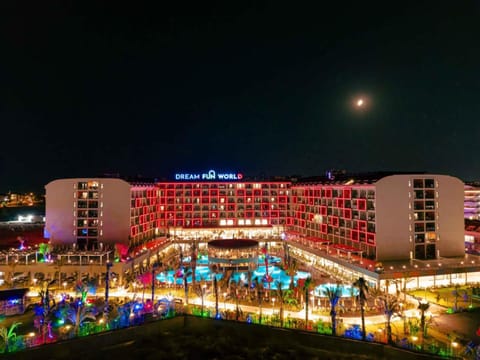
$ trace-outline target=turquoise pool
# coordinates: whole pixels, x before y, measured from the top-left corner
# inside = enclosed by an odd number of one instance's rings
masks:
[[[279,264],[281,260],[279,257],[272,257],[270,256],[268,260],[268,274],[272,277],[272,281],[270,284],[270,289],[277,289],[277,281],[280,281],[282,289],[288,289],[290,282],[290,276],[286,275],[285,271],[280,268]],[[198,259],[195,274],[195,281],[213,281],[213,275],[207,265],[208,263],[208,258],[204,257]],[[161,282],[173,284],[175,280],[176,285],[183,285],[183,272],[177,272],[177,274],[182,276],[175,279],[174,275],[175,271],[171,269],[170,271],[162,272],[156,275],[156,279]],[[263,256],[259,258],[259,266],[252,274],[252,283],[256,278],[264,283],[265,288],[268,288],[268,283],[263,281],[266,274],[266,267],[264,258]],[[248,282],[248,272],[233,272],[232,279],[237,282],[239,281]],[[302,271],[297,271],[297,273],[294,277],[294,283],[297,284],[298,279],[305,279],[310,276],[310,273]],[[192,283],[192,275],[187,276],[187,283]],[[216,275],[218,281],[224,276],[222,273]],[[183,259],[184,263],[187,263],[191,260],[187,257]]]
[[[325,292],[327,288],[329,288],[333,291],[334,291],[336,286],[340,287],[341,293],[341,297],[348,297],[357,296],[358,294],[358,289],[352,286],[343,284],[321,284],[314,288],[314,295],[316,296],[323,297],[327,297],[326,292]]]

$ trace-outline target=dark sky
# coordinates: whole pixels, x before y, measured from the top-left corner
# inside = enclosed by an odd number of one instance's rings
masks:
[[[15,5],[2,15],[0,23],[0,109],[1,123],[0,192],[40,190],[51,180],[70,177],[87,177],[105,173],[173,178],[174,172],[200,172],[212,169],[243,173],[248,176],[299,175],[323,175],[327,169],[344,169],[350,172],[375,171],[423,171],[453,175],[467,181],[480,178],[478,155],[480,127],[480,3],[476,1],[420,1],[308,1],[270,1],[172,2],[155,1],[152,5],[133,1],[121,8],[114,2],[95,2],[95,8],[81,7],[68,0],[60,7],[41,2],[45,7],[22,9]],[[361,96],[367,100],[362,110],[354,108],[354,100]]]

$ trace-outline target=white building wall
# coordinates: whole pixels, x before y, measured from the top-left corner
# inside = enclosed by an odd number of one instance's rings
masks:
[[[396,260],[404,260],[410,258],[410,252],[412,248],[409,238],[410,233],[409,228],[410,222],[408,214],[412,212],[409,208],[410,199],[409,196],[409,182],[410,176],[396,175],[383,178],[376,182],[375,203],[376,246],[376,253],[377,261]]]
[[[75,196],[78,190],[76,186],[79,182],[96,181],[99,183],[99,199],[98,218],[100,222],[99,228],[98,241],[105,244],[122,243],[128,244],[130,232],[130,184],[122,179],[110,178],[75,178],[73,179],[61,179],[52,181],[45,186],[46,192],[46,217],[45,230],[46,236],[50,236],[50,243],[53,245],[67,245],[76,243],[77,235],[75,232],[76,226],[76,209],[75,205],[77,200]]]
[[[465,233],[464,214],[464,184],[460,179],[449,176],[438,176],[438,228],[437,232],[439,237],[438,246],[440,253],[440,257],[456,257],[465,255],[465,248],[464,237]]]
[[[376,231],[377,261],[410,259],[410,252],[414,253],[414,217],[413,200],[414,196],[412,184],[414,178],[419,179],[435,179],[436,205],[436,231],[437,237],[436,248],[439,252],[440,257],[449,257],[464,256],[464,222],[463,217],[464,185],[462,181],[452,176],[428,174],[411,174],[406,175],[393,175],[380,179],[376,184]]]

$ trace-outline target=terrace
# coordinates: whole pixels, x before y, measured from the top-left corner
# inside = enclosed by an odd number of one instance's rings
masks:
[[[38,263],[47,263],[55,261],[63,264],[82,265],[103,265],[113,260],[113,251],[70,251],[66,253],[59,253],[45,256],[38,248],[33,249],[31,248],[27,248],[22,250],[18,249],[0,250],[0,265],[28,265]]]

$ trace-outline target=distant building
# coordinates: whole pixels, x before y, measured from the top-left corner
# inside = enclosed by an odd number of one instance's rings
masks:
[[[473,254],[480,255],[480,220],[475,220],[465,219],[465,248],[466,252]]]
[[[471,220],[480,220],[480,187],[472,184],[465,184],[464,191],[464,218]]]
[[[18,288],[16,289],[0,290],[0,316],[10,316],[14,315],[23,314],[25,310],[26,304],[26,293],[30,290],[27,288]]]

